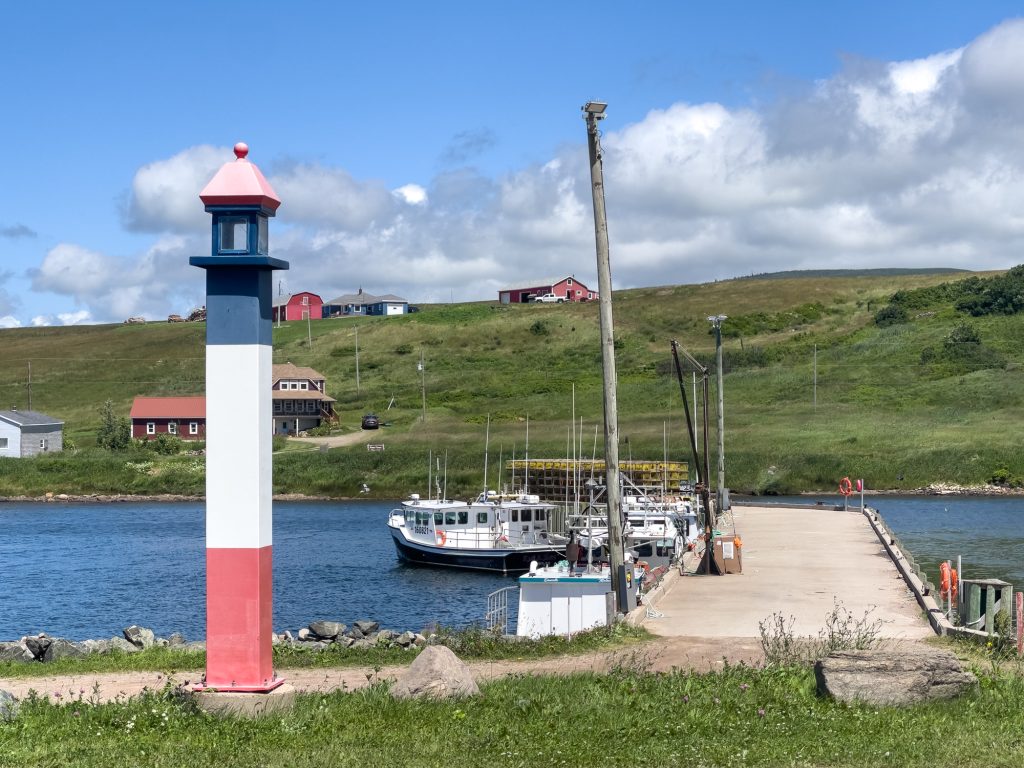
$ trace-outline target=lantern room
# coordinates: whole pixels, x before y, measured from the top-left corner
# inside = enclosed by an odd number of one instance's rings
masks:
[[[201,192],[200,197],[205,205],[205,210],[212,214],[212,255],[229,257],[238,256],[267,256],[269,252],[268,233],[268,219],[276,214],[280,200],[257,166],[248,161],[248,146],[240,142],[234,146],[235,161],[225,164]]]

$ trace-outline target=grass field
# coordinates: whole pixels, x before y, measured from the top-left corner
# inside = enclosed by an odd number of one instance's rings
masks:
[[[669,346],[672,339],[713,368],[714,342],[706,316],[724,313],[726,483],[737,492],[777,493],[832,489],[841,476],[864,477],[872,488],[908,489],[938,481],[979,484],[1001,468],[1013,477],[1024,477],[1024,453],[1017,448],[1024,390],[1019,372],[1024,356],[1024,319],[1020,314],[966,318],[949,306],[933,306],[894,326],[877,327],[872,318],[894,292],[961,279],[957,274],[866,275],[738,279],[702,285],[657,287],[616,292],[614,299],[621,457],[654,458],[688,459],[685,423]],[[385,452],[369,454],[362,445],[325,452],[284,451],[275,457],[275,491],[354,496],[365,481],[377,497],[425,490],[428,453],[447,455],[449,494],[465,494],[481,488],[486,424],[490,418],[489,483],[499,477],[499,458],[524,455],[529,422],[529,455],[566,456],[574,406],[583,454],[601,453],[602,384],[597,304],[499,306],[495,302],[426,306],[411,316],[289,323],[274,330],[274,360],[313,367],[325,375],[345,431],[358,430],[361,414],[373,410],[389,423],[373,440],[385,443]],[[204,390],[204,324],[153,324],[0,330],[0,404],[28,407],[28,364],[32,371],[32,407],[63,419],[79,452],[27,461],[0,460],[0,495],[91,492],[201,492],[204,477],[193,461],[143,452],[114,455],[92,448],[102,402],[110,398],[125,416],[135,395],[198,394]],[[952,329],[967,320],[999,364],[968,372],[928,356],[947,347]],[[716,416],[710,413],[713,469]],[[717,397],[713,374],[709,399],[714,410]],[[356,382],[356,328],[360,376]]]

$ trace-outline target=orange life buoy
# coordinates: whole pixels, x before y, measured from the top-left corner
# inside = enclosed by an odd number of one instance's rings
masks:
[[[850,496],[853,492],[853,488],[851,480],[847,477],[843,477],[839,484],[839,493],[845,496]]]
[[[940,596],[944,598],[951,596],[955,598],[958,592],[958,575],[956,569],[952,569],[947,562],[940,563]]]
[[[446,535],[444,530],[437,530],[437,541],[440,546],[444,546],[446,542]]]
[[[743,545],[740,536],[736,535],[734,538],[734,544],[736,548],[742,548]]]

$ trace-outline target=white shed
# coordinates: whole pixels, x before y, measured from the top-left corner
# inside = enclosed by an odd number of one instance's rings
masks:
[[[34,411],[20,411],[13,409],[0,411],[0,457],[25,458],[48,452],[59,452],[63,450],[63,426],[64,422],[42,413]]]

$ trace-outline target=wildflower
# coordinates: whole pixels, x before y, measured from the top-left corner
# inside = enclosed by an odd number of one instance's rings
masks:
[[[765,709],[760,707],[757,711],[757,713],[760,718],[764,718],[766,714]]]
[[[684,695],[682,698],[682,702],[684,703],[688,703],[689,701],[689,697],[688,695]]]
[[[720,698],[716,697],[713,699],[713,703],[717,705],[718,704],[720,703]]]
[[[750,688],[749,684],[744,683],[739,686],[740,690],[744,692],[748,690]]]

